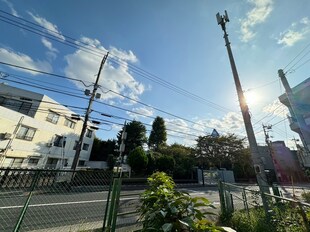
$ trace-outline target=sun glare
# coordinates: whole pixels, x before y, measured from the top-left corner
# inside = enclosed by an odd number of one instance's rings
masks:
[[[256,105],[259,101],[259,97],[255,92],[251,91],[248,91],[244,93],[246,101],[246,103],[250,106],[255,106],[255,103]]]

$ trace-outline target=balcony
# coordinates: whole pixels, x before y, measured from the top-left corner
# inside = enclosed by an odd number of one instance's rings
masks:
[[[290,125],[291,130],[292,130],[297,133],[299,133],[300,129],[299,130],[299,125],[296,119],[297,118],[292,117],[288,115],[287,115]]]

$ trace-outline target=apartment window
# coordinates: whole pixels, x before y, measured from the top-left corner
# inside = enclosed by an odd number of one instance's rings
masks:
[[[37,166],[37,165],[39,161],[39,159],[37,158],[30,158],[28,162],[28,166]]]
[[[11,166],[11,167],[16,168],[17,168],[21,167],[24,159],[20,158],[14,158],[13,162]]]
[[[48,158],[48,159],[45,166],[47,168],[56,168],[57,167],[58,159],[56,158]]]
[[[3,161],[2,167],[8,167],[17,168],[21,167],[24,159],[20,158],[15,158],[7,157],[9,158],[5,158],[4,163]]]
[[[33,104],[29,102],[19,101],[21,100],[12,99],[1,97],[0,98],[0,106],[2,106],[9,109],[19,112],[23,114],[27,115],[31,109],[32,105]]]
[[[22,125],[19,129],[16,136],[17,139],[21,139],[25,140],[32,141],[33,138],[35,134],[36,130],[36,129]]]
[[[89,144],[85,143],[83,143],[82,150],[88,151],[89,147]]]
[[[73,147],[73,150],[76,150],[77,149],[78,141],[75,141],[75,143]]]
[[[56,124],[57,124],[57,123],[59,119],[60,115],[52,111],[49,111],[48,115],[46,119],[46,121]]]
[[[87,129],[86,132],[86,137],[91,138],[92,136],[93,131],[89,129]]]
[[[55,135],[54,142],[53,141],[53,146],[60,147],[65,147],[66,142],[66,138],[65,136]]]
[[[78,165],[79,166],[85,166],[85,160],[79,160]]]
[[[72,129],[74,129],[76,124],[75,122],[70,120],[66,118],[64,124],[66,126]]]

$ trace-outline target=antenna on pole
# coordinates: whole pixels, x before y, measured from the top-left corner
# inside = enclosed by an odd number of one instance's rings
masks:
[[[224,32],[224,38],[231,67],[236,88],[239,102],[247,135],[250,147],[252,158],[253,164],[255,168],[256,172],[257,181],[261,192],[270,193],[266,175],[264,168],[264,165],[261,159],[256,140],[253,128],[251,121],[251,117],[247,103],[246,103],[244,94],[239,77],[233,55],[228,37],[226,30],[226,23],[230,21],[226,10],[224,15],[220,15],[218,12],[216,15],[218,25],[221,25],[222,29]],[[268,213],[268,205],[267,201],[264,196],[264,194],[262,194],[263,203],[266,213]]]

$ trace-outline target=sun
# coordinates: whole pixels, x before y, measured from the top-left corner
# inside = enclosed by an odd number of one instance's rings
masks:
[[[247,105],[250,106],[255,106],[259,101],[259,95],[256,93],[252,91],[248,91],[244,93]]]

